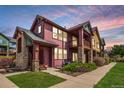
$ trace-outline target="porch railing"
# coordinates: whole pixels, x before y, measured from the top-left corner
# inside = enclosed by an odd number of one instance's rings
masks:
[[[7,51],[0,51],[0,54],[5,54],[3,55],[7,54]],[[9,51],[9,54],[15,54],[15,52],[11,51]]]
[[[91,43],[88,41],[84,40],[84,47],[92,48],[91,47]]]

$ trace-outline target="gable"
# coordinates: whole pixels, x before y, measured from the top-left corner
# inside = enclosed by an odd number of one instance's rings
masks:
[[[0,34],[0,44],[3,45],[7,45],[9,41],[9,39],[5,36],[2,34]]]
[[[88,21],[83,24],[83,29],[88,33],[93,35],[92,28],[90,22],[91,21]]]

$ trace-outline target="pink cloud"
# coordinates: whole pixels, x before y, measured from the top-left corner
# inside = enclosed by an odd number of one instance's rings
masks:
[[[99,16],[99,21],[96,19],[98,22],[94,22],[95,26],[96,24],[100,30],[104,30],[111,29],[119,27],[124,26],[124,17],[120,17],[115,19],[108,20],[104,18],[106,17],[101,16],[100,18]]]
[[[41,15],[43,15],[43,16],[51,19],[54,20],[60,17],[68,15],[68,13],[58,10],[54,12],[50,11],[52,12],[47,12]]]
[[[122,40],[117,39],[119,40],[106,40],[106,47],[116,45],[124,44],[124,40],[120,39]]]

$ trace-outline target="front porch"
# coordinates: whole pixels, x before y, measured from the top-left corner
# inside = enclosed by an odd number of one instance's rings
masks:
[[[54,59],[53,61],[54,55],[53,57],[54,53],[54,47],[50,46],[52,47],[48,46],[50,47],[42,45],[37,43],[36,43],[31,46],[27,46],[28,50],[28,68],[29,68],[33,71],[40,71],[38,70],[42,69],[40,70],[45,69],[48,67],[54,67]]]
[[[80,57],[79,59],[80,55],[80,48],[76,47],[75,48],[71,48],[69,49],[71,57],[70,56],[70,61],[80,61]],[[84,48],[84,53],[82,54],[84,62],[88,63],[92,61],[91,56],[92,58],[92,53],[91,49],[88,48]]]

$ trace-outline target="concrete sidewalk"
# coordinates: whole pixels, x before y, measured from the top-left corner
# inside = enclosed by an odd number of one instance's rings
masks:
[[[0,74],[0,88],[18,88],[14,83],[9,80],[2,74]]]
[[[69,79],[61,83],[57,84],[53,86],[50,87],[53,88],[90,88],[95,87],[93,86],[99,82],[97,81],[100,81],[106,74],[116,63],[109,63],[111,64],[100,67],[97,69],[93,71],[80,75],[76,77],[69,78]],[[58,76],[60,76],[59,74]]]
[[[73,76],[67,75],[57,71],[59,71],[59,69],[51,68],[46,69],[48,70],[43,70],[43,72],[46,72],[59,77],[63,78],[68,80],[69,79],[73,78]]]

